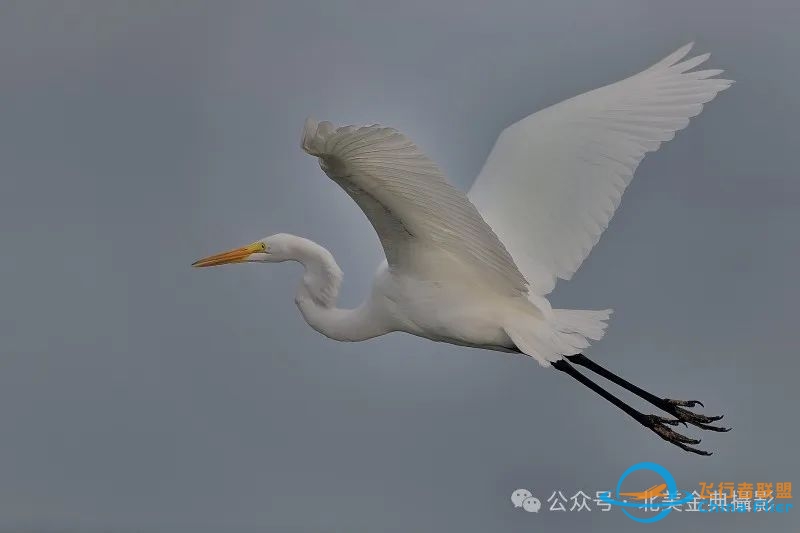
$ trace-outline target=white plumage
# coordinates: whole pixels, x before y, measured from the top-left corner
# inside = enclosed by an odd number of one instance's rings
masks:
[[[246,256],[216,256],[200,262],[200,267],[225,262],[299,260],[307,270],[296,301],[311,327],[337,340],[359,340],[398,330],[440,341],[499,350],[521,351],[545,365],[581,351],[602,337],[611,311],[553,310],[546,298],[558,280],[571,278],[607,226],[640,160],[685,126],[718,93],[733,82],[716,78],[720,70],[691,70],[709,58],[708,54],[681,61],[692,46],[688,44],[646,70],[626,79],[567,100],[526,117],[502,132],[468,195],[451,185],[437,166],[400,132],[380,125],[335,127],[328,122],[306,121],[300,146],[319,160],[322,170],[354,199],[374,226],[385,252],[386,263],[379,268],[370,298],[354,311],[334,307],[342,274],[329,252],[311,241],[284,234],[269,237],[239,250]]]
[[[602,235],[643,157],[669,139],[732,81],[715,78],[721,70],[691,70],[709,58],[708,54],[681,61],[692,46],[687,45],[649,68],[629,78],[570,99],[530,115],[502,132],[468,195],[451,185],[437,166],[399,131],[378,125],[335,128],[331,123],[306,120],[301,143],[303,150],[318,158],[323,171],[355,200],[375,228],[386,256],[375,277],[369,298],[354,310],[335,307],[343,274],[332,255],[322,246],[303,238],[286,234],[272,235],[247,246],[200,260],[194,266],[211,266],[235,262],[301,262],[306,269],[295,300],[308,325],[332,339],[355,342],[397,330],[452,344],[523,353],[572,376],[669,442],[694,453],[709,454],[688,445],[700,442],[678,434],[668,426],[687,422],[705,430],[727,431],[711,424],[722,417],[709,417],[686,410],[699,402],[661,399],[604,369],[581,353],[593,341],[602,338],[611,310],[589,311],[552,309],[546,297],[559,279],[570,279]],[[670,419],[638,412],[580,373],[571,363],[585,367],[637,395],[675,417]]]
[[[734,82],[716,78],[723,70],[690,71],[711,57],[705,54],[679,62],[692,49],[688,44],[646,70],[626,79],[580,95],[539,111],[510,126],[500,135],[481,172],[469,192],[469,197],[509,251],[536,294],[545,295],[552,291],[558,278],[567,280],[572,277],[606,228],[637,167],[647,152],[654,151],[689,124],[689,119],[699,114],[705,104]]]
[[[450,253],[476,272],[482,281],[509,295],[515,295],[526,292],[526,281],[509,254],[465,194],[451,185],[436,165],[407,138],[396,130],[376,125],[357,128],[349,126],[336,129],[328,122],[317,123],[309,118],[304,128],[302,147],[307,153],[319,157],[321,168],[357,202],[378,232],[389,266],[406,274],[426,276],[429,265],[418,263],[425,258],[418,250],[425,249],[437,254]]]

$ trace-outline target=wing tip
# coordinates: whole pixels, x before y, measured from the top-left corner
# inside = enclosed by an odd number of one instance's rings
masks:
[[[693,48],[695,44],[695,41],[692,41],[682,46],[667,56],[658,63],[659,66],[664,66],[668,67],[675,64],[686,56]]]
[[[686,56],[694,46],[695,42],[691,41],[671,53],[645,70],[644,72],[650,72],[671,67],[676,64]]]
[[[318,156],[322,154],[324,150],[324,145],[327,138],[335,129],[332,123],[325,121],[319,122],[309,116],[305,121],[301,141],[301,148],[310,155]]]
[[[311,117],[307,117],[305,120],[300,143],[301,149],[310,154],[313,155],[316,148],[314,143],[318,126],[318,122]]]
[[[714,77],[726,72],[722,69],[692,70],[700,65],[707,62],[711,57],[711,53],[709,52],[686,58],[694,46],[695,42],[693,41],[684,45],[663,59],[644,71],[645,72],[669,72],[673,74],[690,74],[694,76],[696,80],[712,80],[724,85],[715,92],[719,92],[730,87],[736,81]]]

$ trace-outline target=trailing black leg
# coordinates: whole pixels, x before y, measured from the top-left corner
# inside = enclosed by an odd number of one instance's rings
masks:
[[[675,417],[675,420],[661,419],[665,422],[675,426],[678,422],[692,424],[702,429],[720,432],[728,432],[731,428],[711,425],[712,422],[722,419],[724,415],[714,416],[707,416],[690,411],[684,407],[704,406],[701,402],[694,400],[685,401],[658,397],[629,382],[581,354],[566,356],[569,361],[584,367],[635,394],[653,405]]]
[[[607,391],[573,367],[567,360],[562,359],[551,364],[554,368],[569,375],[585,386],[592,390],[665,440],[687,451],[701,455],[711,455],[711,453],[689,446],[699,444],[700,440],[691,439],[672,430],[668,425],[677,425],[679,420],[671,420],[653,415],[646,415],[635,409]]]

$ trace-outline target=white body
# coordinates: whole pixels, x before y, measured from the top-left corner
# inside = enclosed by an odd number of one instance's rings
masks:
[[[385,261],[379,268],[374,280],[371,294],[366,303],[367,313],[382,316],[386,324],[393,324],[393,330],[402,331],[432,340],[493,349],[512,349],[514,344],[504,328],[516,318],[527,316],[534,320],[542,320],[545,315],[525,297],[498,295],[476,284],[423,280],[392,272]]]
[[[422,272],[409,272],[391,268],[387,262],[382,263],[376,273],[369,297],[357,308],[350,310],[334,307],[343,275],[332,255],[325,249],[312,241],[291,235],[279,234],[264,239],[270,244],[270,254],[254,254],[253,261],[274,261],[297,260],[307,268],[296,297],[296,304],[311,327],[332,339],[342,341],[361,341],[395,331],[401,331],[436,341],[500,351],[519,351],[536,358],[543,366],[563,355],[575,354],[588,345],[586,338],[601,339],[610,311],[584,311],[552,310],[547,299],[531,294],[511,295],[500,293],[491,285],[483,283],[457,259],[438,252],[431,255],[430,261]],[[536,348],[540,338],[558,347],[551,359],[540,357],[543,352]]]
[[[329,122],[306,121],[301,146],[306,152],[319,158],[321,168],[355,200],[375,228],[388,260],[377,271],[370,297],[356,310],[335,308],[342,273],[329,252],[311,241],[286,234],[274,235],[241,250],[209,258],[197,266],[208,266],[234,260],[274,262],[296,259],[307,267],[296,301],[309,325],[335,340],[358,341],[398,330],[442,342],[500,350],[521,351],[546,366],[566,355],[577,354],[602,337],[611,311],[553,310],[546,297],[559,279],[570,279],[603,233],[644,155],[669,139],[732,81],[715,78],[722,70],[691,70],[709,58],[707,54],[683,60],[692,45],[687,45],[640,73],[541,110],[508,127],[498,139],[475,183],[467,194],[450,185],[440,170],[411,141],[394,129],[374,126],[334,128]]]

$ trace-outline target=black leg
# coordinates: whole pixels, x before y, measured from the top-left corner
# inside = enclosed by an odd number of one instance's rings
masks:
[[[700,440],[692,439],[679,434],[666,425],[677,425],[680,421],[666,419],[653,415],[646,415],[635,409],[607,391],[573,367],[567,360],[562,359],[552,363],[554,368],[569,375],[585,386],[592,390],[665,440],[687,451],[701,455],[711,455],[711,453],[688,446],[699,444]]]
[[[658,397],[646,391],[611,372],[582,354],[566,356],[571,362],[584,367],[633,393],[653,405],[675,417],[679,422],[692,424],[702,429],[720,432],[725,432],[731,429],[723,427],[710,424],[723,418],[723,416],[706,416],[692,412],[683,407],[693,407],[697,405],[703,406],[702,402],[694,400],[685,401]]]

